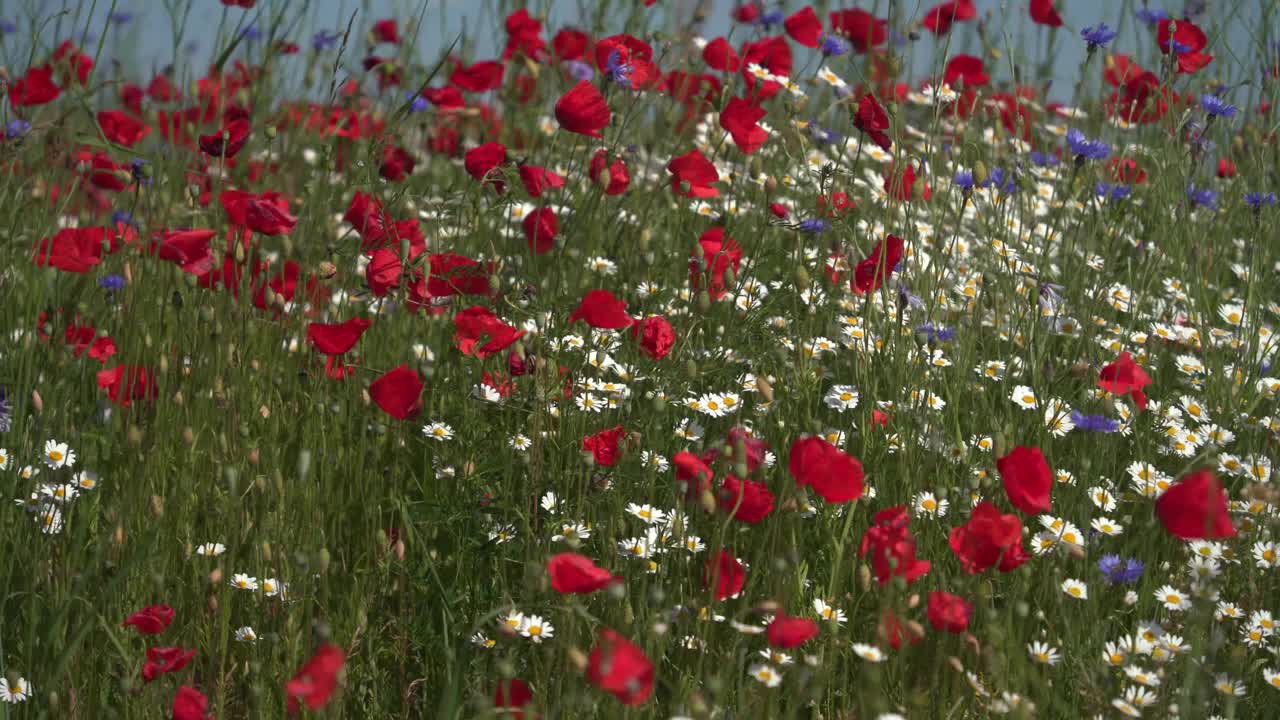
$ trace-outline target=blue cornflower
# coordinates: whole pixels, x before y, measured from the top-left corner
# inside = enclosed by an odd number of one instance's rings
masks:
[[[760,15],[756,22],[767,30],[773,26],[784,23],[785,15],[781,10],[771,10]]]
[[[132,12],[124,11],[118,11],[108,15],[108,22],[117,25],[123,25],[127,24],[133,20],[135,16]]]
[[[615,50],[608,55],[606,69],[612,81],[625,88],[632,88],[630,76],[633,69],[630,64],[623,62],[622,57],[619,51]]]
[[[1011,194],[1016,192],[1018,188],[1016,181],[1012,175],[1001,168],[994,168],[989,173],[987,180],[980,185],[980,187],[989,188],[994,188],[1004,194]]]
[[[811,218],[800,221],[795,228],[802,232],[813,234],[822,233],[828,229],[827,223],[821,219],[815,218]]]
[[[1211,118],[1221,116],[1227,118],[1231,118],[1235,116],[1237,108],[1216,95],[1210,94],[1206,94],[1201,96],[1201,107]]]
[[[924,305],[922,298],[911,292],[905,282],[900,282],[898,286],[898,293],[899,305],[918,310],[923,309]],[[902,261],[898,261],[900,266]]]
[[[1104,575],[1107,581],[1112,584],[1128,584],[1136,582],[1141,576],[1145,568],[1144,564],[1140,561],[1135,559],[1122,559],[1119,555],[1109,554],[1102,557],[1097,564],[1099,569]]]
[[[431,105],[429,101],[416,92],[411,92],[406,95],[406,100],[409,104],[409,111],[415,113],[427,110]]]
[[[31,124],[25,120],[19,119],[9,120],[5,127],[4,138],[11,140],[21,139],[26,136],[31,130]]]
[[[1119,582],[1129,584],[1137,582],[1141,577],[1144,571],[1145,567],[1144,563],[1136,559],[1130,558],[1125,560],[1123,568],[1119,574]]]
[[[1032,163],[1039,167],[1050,167],[1057,166],[1059,162],[1058,158],[1051,154],[1047,154],[1036,151],[1031,151],[1028,156]]]
[[[1093,52],[1100,48],[1105,46],[1117,37],[1117,33],[1109,28],[1105,23],[1100,23],[1096,26],[1091,26],[1084,28],[1081,32],[1081,36],[1088,44],[1088,51]]]
[[[573,60],[575,61],[569,61],[566,65],[569,75],[574,79],[580,81],[591,81],[595,73],[594,69],[588,64],[584,62]]]
[[[953,182],[956,186],[960,188],[966,193],[971,192],[975,184],[973,172],[969,170],[960,170],[955,174]]]
[[[131,161],[130,166],[131,173],[134,179],[144,185],[152,185],[153,179],[146,170],[147,163],[144,159],[136,158]]]
[[[842,138],[840,134],[834,131],[823,128],[815,121],[810,121],[807,127],[809,134],[816,143],[823,146],[833,144],[839,142]]]
[[[240,32],[242,38],[249,41],[254,41],[260,38],[262,33],[255,25],[250,25],[243,28]]]
[[[1113,433],[1118,431],[1120,426],[1119,422],[1103,415],[1087,415],[1073,410],[1070,417],[1077,430],[1105,433]]]
[[[841,56],[849,52],[849,45],[844,42],[841,38],[833,35],[823,35],[820,46],[821,51],[824,56]]]
[[[336,47],[337,42],[341,35],[337,33],[326,30],[321,30],[313,35],[313,49],[318,52],[324,51]]]
[[[1069,129],[1066,136],[1067,142],[1076,158],[1076,163],[1082,163],[1087,160],[1103,160],[1107,158],[1110,152],[1110,146],[1100,140],[1090,140],[1080,131],[1076,129]]]
[[[1116,201],[1126,198],[1131,194],[1131,189],[1128,185],[1120,184],[1115,184],[1100,182],[1095,187],[1097,196],[1103,200]]]
[[[1168,19],[1168,13],[1162,9],[1158,8],[1148,8],[1144,7],[1137,10],[1135,14],[1138,19],[1148,24],[1154,25],[1158,23],[1162,20]]]
[[[119,290],[125,287],[126,283],[125,279],[122,275],[116,274],[109,274],[99,279],[99,284],[102,288],[113,291]]]
[[[932,342],[936,341],[943,342],[948,342],[952,341],[958,336],[954,329],[944,326],[936,326],[932,324],[925,324],[916,328],[916,332],[924,334],[928,342]]]
[[[113,227],[121,224],[135,227],[136,229],[137,226],[131,213],[125,210],[119,210],[112,213],[111,223]]]
[[[1204,207],[1215,210],[1218,198],[1218,193],[1206,188],[1197,189],[1193,182],[1187,186],[1187,197],[1193,206]]]
[[[1266,193],[1256,192],[1249,192],[1244,194],[1244,202],[1256,211],[1265,206],[1277,205],[1277,195],[1273,192]]]

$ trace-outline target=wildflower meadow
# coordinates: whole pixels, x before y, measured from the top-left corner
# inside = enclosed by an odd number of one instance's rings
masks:
[[[6,0],[0,6],[0,486],[12,501],[0,510],[0,718],[601,718],[672,719],[1280,718],[1279,370],[1280,280],[1280,7],[1266,0],[1173,3],[1032,0],[695,2],[686,0],[474,1],[458,31],[443,19],[454,4],[251,0]]]

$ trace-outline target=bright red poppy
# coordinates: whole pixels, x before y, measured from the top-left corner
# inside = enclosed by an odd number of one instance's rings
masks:
[[[766,632],[766,639],[771,646],[784,649],[792,649],[801,646],[818,635],[819,627],[812,619],[788,616],[785,612],[778,612],[768,626]]]
[[[1211,471],[1203,470],[1192,473],[1172,485],[1156,500],[1155,507],[1156,514],[1166,531],[1183,540],[1207,539],[1211,540],[1235,537],[1237,533],[1231,521],[1228,511],[1228,500],[1226,491]]]
[[[602,137],[601,130],[607,126],[611,118],[611,112],[605,98],[591,82],[584,80],[579,82],[556,102],[555,109],[555,116],[561,128],[567,131],[598,139]]]
[[[320,647],[314,654],[285,685],[289,714],[296,714],[302,705],[312,710],[319,710],[327,704],[337,688],[339,675],[345,664],[345,654],[341,648],[331,644],[327,644]]]
[[[870,137],[873,142],[886,151],[892,149],[892,141],[886,133],[890,126],[887,114],[874,95],[867,93],[860,98],[854,118],[854,124],[857,129]]]
[[[195,688],[188,686],[181,686],[175,694],[172,705],[172,720],[209,720],[211,716],[208,711],[208,700],[205,695]]]
[[[696,148],[684,155],[673,158],[667,165],[667,169],[671,176],[671,186],[674,193],[683,197],[706,198],[719,196],[719,190],[711,185],[719,180],[718,172],[713,164]]]
[[[1028,558],[1022,545],[1022,523],[1015,514],[1001,514],[993,504],[985,501],[978,504],[965,524],[952,529],[949,536],[949,546],[967,573],[978,574],[997,566],[1001,572],[1010,572],[1023,564]]]
[[[820,436],[809,436],[795,441],[789,450],[789,470],[798,486],[811,486],[827,503],[842,503],[857,500],[864,492],[864,476],[861,464],[857,459],[845,453]]]
[[[128,113],[117,110],[99,111],[96,116],[97,121],[105,137],[112,142],[127,147],[131,147],[144,138],[151,132],[150,126],[138,120]]]
[[[632,336],[638,338],[641,350],[645,355],[655,360],[660,360],[667,355],[675,344],[676,336],[674,329],[668,321],[662,316],[648,316],[631,326]]]
[[[1035,23],[1052,27],[1062,27],[1063,21],[1053,4],[1053,0],[1031,0],[1029,9],[1031,18]]]
[[[931,625],[935,630],[952,633],[962,633],[967,629],[973,613],[973,605],[962,597],[941,591],[934,591],[929,594],[927,606],[927,616]]]
[[[524,332],[502,321],[487,308],[480,306],[472,306],[461,311],[454,317],[455,333],[455,344],[464,355],[483,359],[502,352],[524,336]]]
[[[863,294],[877,290],[892,273],[904,255],[905,243],[901,238],[890,234],[885,240],[877,244],[870,256],[857,264],[851,279],[851,286],[855,293]]]
[[[601,289],[593,289],[588,292],[575,310],[568,316],[568,323],[572,324],[580,320],[584,321],[593,328],[617,330],[630,327],[635,321],[626,311],[626,301],[618,298],[610,291]]]
[[[371,383],[368,389],[369,395],[378,406],[389,415],[398,420],[405,420],[416,416],[421,410],[421,396],[423,384],[417,372],[413,370],[405,363],[381,375]]]
[[[621,441],[626,435],[623,426],[619,425],[596,433],[583,439],[581,445],[581,450],[586,453],[590,453],[595,464],[604,467],[612,466],[619,460],[625,449]]]
[[[160,675],[179,671],[187,665],[196,653],[196,649],[185,650],[179,647],[153,647],[147,649],[146,658],[142,672],[144,682],[149,683]]]
[[[798,11],[786,17],[783,24],[787,33],[794,41],[803,46],[816,49],[820,46],[823,29],[821,21],[811,6],[806,6]]]
[[[589,656],[586,677],[591,684],[611,694],[625,705],[641,705],[652,693],[655,674],[654,665],[645,655],[642,649],[615,631],[606,628],[599,631],[596,644]]]
[[[735,97],[730,99],[719,115],[719,121],[722,128],[729,132],[736,146],[745,154],[751,154],[757,151],[769,137],[767,131],[758,125],[759,121],[765,117],[766,111],[757,104],[745,99]]]
[[[704,585],[708,588],[713,590],[713,597],[717,602],[736,595],[741,592],[745,584],[746,571],[745,567],[732,553],[722,549],[714,557],[707,560],[704,570]]]
[[[149,635],[158,634],[164,631],[171,623],[175,614],[174,610],[166,604],[149,606],[128,616],[121,626],[125,627],[133,626],[139,633]]]
[[[1001,477],[1006,494],[1013,506],[1029,515],[1048,513],[1051,509],[1051,500],[1050,495],[1053,482],[1053,473],[1039,448],[1022,446],[1017,446],[1008,454],[997,459],[996,466]]]
[[[588,557],[574,553],[561,553],[554,556],[548,561],[547,570],[553,590],[562,594],[588,594],[596,592],[613,584],[622,582],[622,579],[599,567]]]
[[[357,317],[341,323],[332,324],[310,323],[307,329],[306,335],[307,339],[319,352],[331,355],[340,355],[350,351],[358,341],[363,333],[372,325],[372,321]]]

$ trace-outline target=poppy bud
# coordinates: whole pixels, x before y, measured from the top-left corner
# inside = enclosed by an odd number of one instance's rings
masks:
[[[329,550],[326,548],[322,548],[318,553],[316,561],[317,571],[322,575],[326,574],[331,562],[331,556]]]
[[[158,518],[164,515],[164,502],[163,498],[157,495],[152,495],[150,498],[150,509],[153,516]]]
[[[709,490],[705,490],[700,496],[700,503],[705,512],[709,514],[715,512],[717,504],[714,494]]]
[[[642,252],[646,252],[649,250],[652,234],[651,229],[646,228],[641,231],[639,238],[639,248]]]
[[[808,288],[810,281],[810,277],[806,268],[802,265],[797,265],[794,275],[795,284],[797,288],[802,290]]]
[[[872,574],[869,566],[863,563],[858,566],[858,583],[859,589],[865,593],[869,590],[871,586]]]
[[[278,134],[278,130],[276,126],[272,125],[267,125],[264,130],[264,133],[269,140],[274,140]]]
[[[40,394],[37,390],[32,390],[32,405],[37,414],[42,413],[44,407],[42,398]]]
[[[572,647],[568,649],[567,654],[570,664],[580,673],[585,671],[588,666],[588,659],[587,655],[577,648]]]
[[[989,172],[985,164],[981,161],[977,161],[974,165],[973,170],[973,180],[976,185],[981,185],[987,181],[989,177]]]
[[[709,294],[706,290],[703,290],[698,292],[697,305],[699,312],[704,313],[709,313],[711,309],[711,300]]]
[[[311,453],[309,449],[304,449],[299,452],[296,467],[297,473],[300,480],[305,480],[309,474],[311,463]]]
[[[221,568],[215,568],[208,574],[208,581],[211,586],[216,586],[220,584],[223,578],[223,572]]]
[[[125,532],[122,524],[117,524],[113,532],[113,543],[118,547],[123,546],[125,539]]]
[[[496,275],[490,275],[488,279],[489,293],[495,295],[500,291],[501,287],[500,278]]]
[[[768,176],[765,181],[765,187],[768,194],[772,195],[776,193],[778,189],[778,181],[772,176]]]

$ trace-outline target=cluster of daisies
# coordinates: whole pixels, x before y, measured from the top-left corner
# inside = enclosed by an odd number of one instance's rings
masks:
[[[17,498],[16,504],[30,514],[39,530],[46,535],[55,535],[63,532],[65,515],[74,501],[83,493],[94,490],[99,484],[98,475],[92,471],[76,468],[77,460],[76,452],[66,443],[51,438],[44,443],[41,463],[18,467],[18,463],[6,449],[0,448],[0,471],[15,471],[22,481],[33,482],[35,486],[26,496]]]

